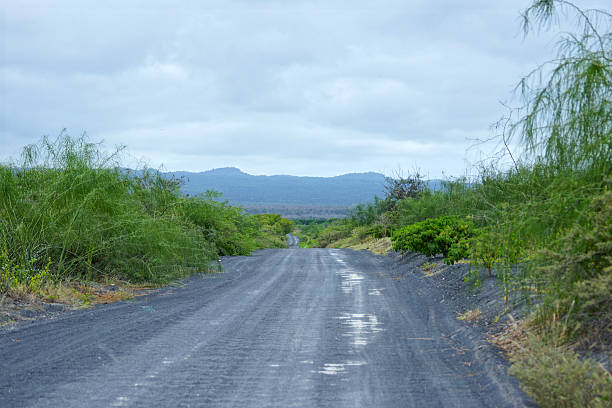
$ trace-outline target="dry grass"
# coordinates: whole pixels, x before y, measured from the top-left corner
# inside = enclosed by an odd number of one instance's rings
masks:
[[[16,285],[10,288],[7,292],[0,294],[0,326],[10,325],[19,321],[40,319],[49,317],[68,310],[87,308],[96,305],[123,301],[134,297],[147,295],[156,291],[159,286],[151,286],[135,285],[120,281],[102,283],[92,282],[67,281],[59,283],[48,283],[35,292],[24,285]],[[63,308],[49,308],[51,304],[60,304],[66,306]]]
[[[428,277],[432,277],[437,275],[441,273],[445,270],[447,269],[447,265],[437,262],[425,262],[421,267],[421,271]]]
[[[464,313],[462,313],[458,314],[457,319],[469,322],[474,322],[481,318],[482,316],[482,311],[478,308],[474,308],[476,309],[469,310]]]
[[[391,239],[387,237],[388,238],[384,238],[374,239],[370,238],[365,241],[351,244],[348,247],[355,250],[367,250],[375,254],[380,255],[385,255],[392,250],[392,246]]]
[[[103,304],[126,300],[138,296],[141,292],[146,291],[151,288],[148,286],[140,286],[125,284],[103,284],[92,282],[67,282],[46,286],[38,295],[41,300],[47,302],[61,303],[73,307],[80,308],[98,304]]]
[[[499,332],[489,336],[488,340],[503,350],[513,363],[508,372],[520,380],[522,389],[536,400],[539,406],[546,407],[608,407],[612,398],[612,376],[601,364],[593,360],[579,356],[570,345],[563,343],[562,333],[566,330],[561,322],[550,322],[558,329],[548,332],[544,336],[536,331],[533,322],[528,320],[518,321],[512,320]]]
[[[4,296],[23,302],[27,303],[31,303],[37,301],[38,297],[34,294],[24,285],[16,285],[9,288],[3,296]]]
[[[511,356],[519,351],[524,343],[526,342],[528,335],[528,324],[525,320],[517,321],[510,315],[508,315],[510,321],[504,325],[503,329],[487,336],[487,340],[501,349],[506,356]]]

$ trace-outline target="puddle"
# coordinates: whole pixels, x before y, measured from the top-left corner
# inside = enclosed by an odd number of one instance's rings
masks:
[[[338,317],[348,329],[348,332],[342,334],[343,336],[352,337],[352,345],[356,347],[360,346],[364,346],[368,344],[368,336],[383,331],[384,331],[380,322],[379,322],[375,314],[360,313],[356,314],[344,314]]]
[[[354,366],[361,366],[367,364],[362,361],[350,361],[343,363],[330,363],[324,364],[323,368],[317,373],[328,375],[337,375],[342,373],[346,371],[345,367]]]
[[[115,402],[110,405],[112,406],[124,406],[129,400],[129,398],[127,397],[120,396],[116,398]]]
[[[384,289],[383,288],[379,289],[378,288],[368,289],[368,295],[377,296],[381,296]]]
[[[336,252],[331,252],[331,254],[336,261],[342,266],[336,273],[341,279],[341,289],[343,293],[348,294],[352,293],[354,288],[358,287],[361,283],[361,281],[365,279],[363,275],[347,266],[347,264]]]
[[[336,375],[340,373],[345,371],[344,364],[325,364],[323,368],[317,372],[321,374],[332,375]]]
[[[355,287],[359,286],[361,282],[364,278],[361,274],[353,271],[349,269],[343,269],[335,273],[342,278],[341,285],[341,289],[343,293],[351,293]]]

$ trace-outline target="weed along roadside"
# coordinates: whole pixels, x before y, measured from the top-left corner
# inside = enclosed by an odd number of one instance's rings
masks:
[[[0,166],[0,296],[3,313],[1,324],[37,315],[46,315],[45,310],[80,307],[126,299],[138,295],[144,291],[195,273],[218,271],[216,262],[220,256],[248,254],[258,248],[286,247],[285,235],[292,231],[292,222],[275,214],[248,215],[240,209],[218,200],[219,195],[215,193],[194,197],[181,196],[178,189],[181,180],[164,178],[159,172],[148,169],[133,171],[120,167],[121,150],[107,156],[100,148],[83,137],[73,138],[64,133],[55,139],[43,138],[39,144],[24,147],[22,162]]]

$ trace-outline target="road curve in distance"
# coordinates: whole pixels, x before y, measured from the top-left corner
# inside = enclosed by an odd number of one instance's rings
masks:
[[[299,245],[300,239],[296,236],[290,233],[286,235],[288,247],[294,249],[299,248]]]

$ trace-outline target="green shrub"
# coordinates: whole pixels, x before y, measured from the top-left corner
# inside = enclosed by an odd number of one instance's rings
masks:
[[[119,167],[117,154],[104,155],[97,145],[90,143],[83,137],[74,139],[63,133],[56,140],[45,138],[38,145],[26,146],[21,164],[0,165],[0,252],[2,260],[0,290],[7,291],[13,286],[29,287],[33,292],[49,274],[58,279],[72,278],[94,280],[115,277],[131,281],[145,281],[162,282],[199,271],[208,271],[211,261],[222,255],[247,254],[259,247],[270,245],[284,246],[284,233],[291,228],[291,222],[275,215],[271,225],[246,214],[240,209],[213,200],[213,196],[185,199],[178,194],[179,181],[165,178],[158,172],[149,170],[127,171]]]
[[[393,236],[392,241],[394,250],[405,251],[409,250],[422,253],[428,256],[432,256],[438,254],[442,254],[451,262],[458,257],[462,256],[462,247],[458,244],[473,235],[473,225],[471,222],[448,216],[437,217],[406,226],[396,231]],[[453,259],[449,258],[449,253],[454,244]]]
[[[367,235],[369,235],[375,238],[381,238],[385,236],[385,229],[386,229],[384,225],[380,223],[376,223],[367,229]]]
[[[445,264],[451,265],[455,263],[465,259],[469,257],[470,251],[470,240],[466,237],[464,237],[455,242],[453,242],[451,246],[445,259]]]
[[[473,265],[484,267],[487,271],[489,277],[491,277],[493,267],[500,261],[501,253],[501,246],[497,235],[488,230],[479,230],[469,241],[469,255]]]
[[[352,232],[353,236],[359,241],[363,241],[364,240],[370,236],[369,231],[370,229],[366,226],[356,227]]]
[[[509,370],[510,374],[517,377],[526,393],[534,398],[538,405],[544,408],[573,407],[597,408],[609,407],[612,402],[612,378],[602,367],[592,360],[580,360],[577,354],[565,348],[545,343],[538,339],[530,338],[523,349],[512,357],[513,364]]]
[[[292,221],[284,218],[277,214],[271,214],[266,213],[253,216],[253,219],[256,224],[256,229],[259,233],[256,238],[257,248],[266,248],[283,248],[287,247],[286,234],[287,234],[293,231],[294,225]]]
[[[547,305],[555,305],[560,303],[563,313],[573,309],[569,317],[582,325],[582,330],[593,330],[602,334],[610,340],[610,330],[612,326],[612,258],[612,191],[606,191],[591,200],[591,204],[584,212],[575,226],[568,230],[560,239],[538,252],[535,261],[535,271],[548,282],[546,294]]]
[[[317,238],[317,240],[321,247],[327,247],[335,242],[340,240],[351,236],[351,228],[344,228],[341,226],[333,226],[325,229],[320,232]]]
[[[353,236],[354,223],[349,219],[331,219],[329,220],[310,220],[298,222],[297,228],[299,228],[300,246],[304,248],[312,248],[316,247],[323,248],[328,247],[340,240],[348,238]]]

